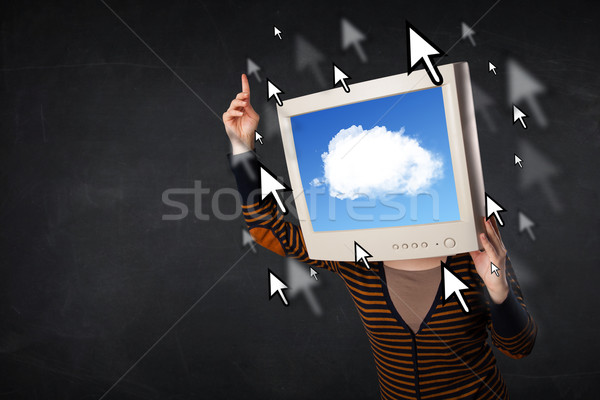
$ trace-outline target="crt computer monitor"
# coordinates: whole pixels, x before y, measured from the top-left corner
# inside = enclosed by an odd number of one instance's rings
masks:
[[[444,79],[442,86],[434,86],[424,70],[376,79],[351,85],[348,94],[340,87],[284,101],[278,112],[285,155],[299,221],[310,259],[354,261],[356,242],[372,255],[372,261],[398,260],[444,256],[481,249],[478,233],[482,232],[485,196],[468,64],[463,62],[440,66],[439,70]]]

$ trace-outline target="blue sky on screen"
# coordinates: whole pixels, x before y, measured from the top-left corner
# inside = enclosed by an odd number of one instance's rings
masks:
[[[390,227],[433,223],[460,220],[459,214],[441,88],[433,88],[314,112],[292,117],[291,122],[301,179],[314,231],[330,231]]]

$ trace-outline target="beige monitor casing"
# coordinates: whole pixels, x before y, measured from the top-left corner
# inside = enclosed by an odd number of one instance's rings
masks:
[[[405,73],[349,85],[351,91],[347,94],[341,87],[283,101],[283,106],[277,108],[285,156],[299,220],[309,257],[313,259],[343,261],[355,261],[355,242],[372,255],[368,260],[377,261],[400,260],[452,255],[482,248],[478,234],[483,231],[482,218],[485,212],[485,194],[468,63],[462,62],[439,66],[439,70],[443,78],[442,90],[450,149],[460,216],[459,221],[393,227],[317,232],[313,230],[298,166],[290,118],[301,114],[435,87],[424,70],[413,71],[409,76]]]

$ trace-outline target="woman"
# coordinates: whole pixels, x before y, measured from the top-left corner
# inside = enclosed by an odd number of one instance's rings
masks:
[[[314,267],[324,268],[337,274],[343,279],[354,301],[369,338],[377,368],[381,399],[508,399],[508,393],[491,349],[486,340],[490,331],[493,344],[501,351],[512,358],[521,358],[530,353],[535,342],[537,327],[526,308],[520,287],[494,220],[483,221],[486,233],[480,235],[484,250],[440,258],[399,261],[370,262],[370,271],[361,263],[309,260],[300,227],[284,221],[272,196],[260,200],[259,165],[254,152],[254,134],[260,118],[250,104],[250,90],[247,76],[242,74],[242,88],[223,115],[225,129],[232,145],[232,153],[229,157],[242,199],[242,209],[250,233],[258,244],[280,255],[295,258]],[[445,302],[441,277],[442,262],[469,288],[461,292],[469,311],[465,313],[454,295]],[[491,262],[498,268],[492,273]]]

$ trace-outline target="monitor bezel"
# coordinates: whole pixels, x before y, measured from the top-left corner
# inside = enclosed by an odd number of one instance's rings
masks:
[[[400,260],[444,256],[471,251],[482,248],[478,235],[483,229],[482,218],[484,214],[484,189],[468,64],[464,62],[438,66],[445,82],[441,84],[460,220],[428,224],[315,232],[312,227],[298,165],[291,123],[291,117],[317,111],[370,100],[439,87],[433,84],[424,70],[413,71],[410,75],[405,73],[349,85],[351,91],[347,93],[340,87],[287,100],[277,109],[284,151],[298,217],[309,257],[313,259],[343,261],[354,261],[354,242],[358,243],[372,255],[371,261]],[[449,248],[449,238],[455,243]]]

